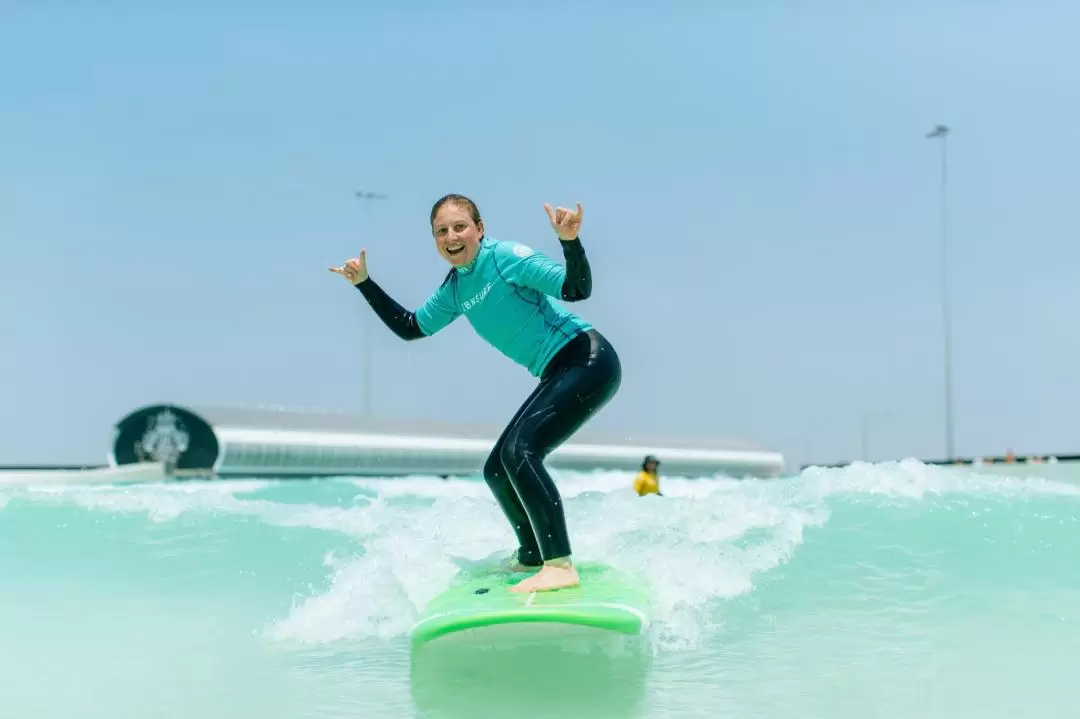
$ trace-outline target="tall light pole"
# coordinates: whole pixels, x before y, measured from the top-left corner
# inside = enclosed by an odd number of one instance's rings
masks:
[[[952,388],[952,337],[951,304],[949,281],[947,178],[947,138],[951,129],[947,126],[939,124],[924,136],[928,139],[940,139],[941,162],[940,185],[940,232],[942,275],[941,289],[944,349],[944,396],[946,460],[951,462],[955,458],[954,443]]]
[[[365,331],[363,339],[363,368],[362,375],[364,410],[363,415],[368,419],[372,418],[373,357],[372,336],[373,320],[369,312],[365,324]],[[372,236],[371,210],[374,202],[389,200],[388,196],[382,193],[367,191],[355,191],[354,194],[357,200],[363,203],[365,208],[365,219],[364,228],[365,242]]]
[[[861,428],[861,442],[862,460],[869,463],[869,440],[871,420],[888,417],[892,416],[890,411],[864,411],[861,417],[860,430]]]

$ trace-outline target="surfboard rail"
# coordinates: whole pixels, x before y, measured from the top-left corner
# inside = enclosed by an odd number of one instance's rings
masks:
[[[425,643],[455,632],[507,624],[538,623],[551,623],[576,625],[631,635],[643,634],[649,624],[649,619],[645,612],[626,604],[612,603],[590,603],[582,606],[583,612],[568,611],[564,608],[532,608],[524,605],[520,610],[484,613],[470,612],[446,612],[429,615],[417,622],[412,629],[411,636],[415,643]]]

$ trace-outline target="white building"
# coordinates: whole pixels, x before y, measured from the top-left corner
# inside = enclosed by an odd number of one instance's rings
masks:
[[[441,423],[370,421],[346,415],[292,410],[190,407],[164,403],[137,408],[117,422],[108,461],[115,467],[145,462],[163,462],[173,476],[254,477],[305,477],[358,475],[377,476],[426,475],[479,475],[501,429]],[[737,440],[701,442],[634,436],[608,439],[584,430],[546,458],[549,468],[586,471],[596,469],[636,471],[647,453],[659,457],[664,476],[698,476],[775,477],[786,472],[783,454]]]

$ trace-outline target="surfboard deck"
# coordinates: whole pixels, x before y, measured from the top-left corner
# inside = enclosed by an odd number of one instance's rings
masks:
[[[414,647],[444,637],[477,629],[501,627],[537,636],[550,629],[553,634],[563,633],[572,634],[574,629],[603,631],[626,635],[639,635],[646,631],[651,621],[649,592],[644,584],[603,563],[576,563],[581,582],[577,587],[521,595],[508,590],[529,575],[525,573],[512,573],[503,567],[491,567],[459,573],[446,590],[431,601],[410,633]]]

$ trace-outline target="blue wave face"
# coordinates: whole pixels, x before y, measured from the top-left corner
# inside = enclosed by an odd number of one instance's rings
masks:
[[[706,707],[719,715],[863,717],[1016,716],[1036,705],[1040,715],[1066,716],[1080,625],[1080,471],[1058,465],[1053,479],[999,475],[906,463],[813,470],[779,481],[662,479],[664,496],[636,497],[626,473],[560,475],[576,555],[608,562],[647,579],[654,594],[653,665],[632,716],[659,716]],[[463,562],[509,554],[512,536],[481,480],[413,478],[303,482],[218,482],[84,488],[0,488],[0,635],[13,650],[0,652],[0,705],[25,716],[113,716],[155,705],[198,716],[299,716],[348,711],[356,715],[412,716],[413,708],[405,634],[426,602],[445,587]]]

